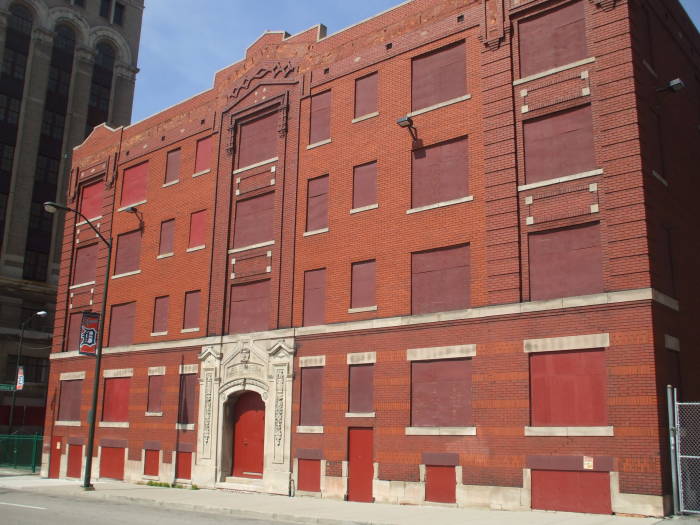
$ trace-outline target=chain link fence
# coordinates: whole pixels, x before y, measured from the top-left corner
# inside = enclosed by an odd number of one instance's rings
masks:
[[[676,402],[677,453],[678,487],[680,507],[681,512],[700,514],[700,403],[688,403]]]
[[[0,467],[23,468],[31,469],[34,473],[41,463],[41,454],[42,450],[43,436],[37,434],[33,435],[0,435]]]

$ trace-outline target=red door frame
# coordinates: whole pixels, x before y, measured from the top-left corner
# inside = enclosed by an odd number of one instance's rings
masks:
[[[237,398],[233,409],[232,448],[232,476],[237,477],[255,478],[260,479],[263,475],[264,461],[265,405],[260,395],[256,392],[248,391],[243,393]]]
[[[59,436],[52,436],[51,441],[51,445],[49,465],[49,472],[48,477],[55,479],[59,478],[60,472],[60,466],[62,451],[62,442],[63,438]]]
[[[373,459],[373,428],[348,428],[348,493],[347,498],[350,501],[367,502],[374,502],[373,493],[374,464]]]

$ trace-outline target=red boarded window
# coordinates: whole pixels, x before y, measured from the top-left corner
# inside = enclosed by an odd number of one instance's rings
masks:
[[[121,377],[117,378],[105,378],[104,383],[102,421],[111,422],[127,422],[128,420],[130,377]]]
[[[468,173],[468,139],[464,137],[412,151],[412,207],[414,208],[465,197],[469,195]]]
[[[607,426],[607,376],[604,349],[561,352],[546,352],[530,354],[531,422],[532,426]]]
[[[323,229],[328,227],[328,201],[329,179],[327,175],[308,180],[307,207],[307,218],[306,231],[309,232]]]
[[[188,451],[177,451],[176,466],[176,479],[188,480],[191,479],[192,452]]]
[[[260,162],[270,160],[276,156],[278,136],[279,118],[278,111],[241,124],[238,154],[238,169],[256,164]]]
[[[321,461],[317,459],[298,459],[298,490],[308,492],[320,492],[321,466]]]
[[[547,12],[541,15],[522,21],[519,25],[520,75],[524,77],[574,62],[586,58],[588,52],[586,45],[584,1],[580,0],[570,4]]]
[[[359,365],[351,365],[349,368],[349,402],[348,411],[352,413],[369,413],[374,411],[374,399],[373,395],[374,385],[374,364],[361,364]]]
[[[266,330],[270,328],[270,280],[255,282],[231,286],[229,322],[229,333],[246,333]]]
[[[72,283],[74,285],[95,282],[96,266],[96,262],[99,244],[95,243],[91,245],[78,248],[75,253],[75,259]]]
[[[86,218],[91,219],[96,218],[102,215],[103,186],[103,182],[102,181],[88,185],[82,188],[80,204],[80,211]]]
[[[144,470],[143,474],[147,476],[159,476],[160,450],[148,450],[148,449],[144,451]]]
[[[377,112],[378,105],[377,104],[378,73],[373,73],[356,80],[355,85],[355,111],[354,116],[357,118]]]
[[[306,367],[301,369],[301,392],[300,415],[300,425],[305,426],[322,426],[322,389],[323,367]]]
[[[456,503],[456,472],[454,466],[440,465],[426,465],[425,476],[425,501],[445,503]]]
[[[412,62],[412,110],[415,111],[466,95],[466,50],[464,41],[460,41],[437,50],[414,58]]]
[[[70,380],[68,381],[60,381],[60,394],[58,416],[58,421],[80,421],[80,409],[83,380]]]
[[[531,183],[585,172],[595,169],[595,161],[591,107],[587,105],[526,121],[523,128],[524,134],[526,182]]]
[[[197,142],[196,147],[195,169],[195,173],[199,173],[211,169],[212,147],[212,136],[201,139]]]
[[[199,328],[199,321],[200,299],[201,292],[198,290],[194,291],[186,292],[185,297],[184,315],[183,324],[183,329],[192,329]]]
[[[532,494],[531,505],[533,509],[596,514],[612,514],[610,487],[610,472],[552,470],[541,470],[531,469],[531,480]]]
[[[150,375],[148,378],[148,389],[147,408],[147,412],[154,413],[158,413],[162,411],[162,400],[164,380],[164,375]]]
[[[331,91],[327,91],[311,97],[311,108],[310,129],[309,144],[314,144],[325,140],[330,139]]]
[[[75,351],[79,349],[80,335],[82,316],[82,312],[78,312],[76,313],[71,313],[69,317],[67,334],[66,338],[65,351]]]
[[[135,302],[128,303],[112,306],[110,320],[109,345],[114,347],[115,346],[130,345],[133,341],[133,337],[136,306]]]
[[[274,236],[273,229],[274,197],[274,192],[243,200],[236,202],[236,213],[234,227],[234,248],[249,246],[273,240]]]
[[[376,273],[376,261],[371,260],[369,261],[358,262],[352,264],[352,277],[351,308],[360,308],[374,306],[376,305],[375,293]]]
[[[179,180],[180,171],[181,165],[181,149],[178,149],[170,151],[167,154],[166,170],[165,179],[165,184],[171,183],[175,181]]]
[[[425,361],[412,361],[411,366],[411,425],[417,427],[465,427],[473,425],[471,396],[472,368],[471,358]]]
[[[196,374],[182,374],[180,377],[179,404],[178,413],[178,424],[195,424],[196,393],[197,377]]]
[[[118,236],[114,274],[119,275],[135,271],[139,269],[139,260],[142,234],[140,230],[136,230],[131,232],[125,233]]]
[[[592,223],[578,226],[529,234],[529,256],[530,296],[531,300],[537,300],[593,294],[604,290],[599,223]]]
[[[120,206],[123,207],[140,203],[146,200],[146,196],[148,175],[148,161],[144,163],[125,169],[123,173],[123,180]]]
[[[303,317],[303,326],[309,326],[323,324],[325,323],[325,283],[326,279],[325,275],[326,269],[321,269],[306,271],[304,275],[304,294]]]
[[[470,301],[470,251],[469,244],[420,252],[412,253],[412,314],[418,314],[461,309],[469,307]]]
[[[377,203],[377,162],[372,162],[363,165],[354,167],[353,180],[353,208],[360,208]]]
[[[205,245],[205,241],[207,222],[207,210],[201,210],[191,214],[190,223],[190,228],[188,248],[193,248],[200,247]]]
[[[153,333],[166,333],[168,329],[169,296],[156,297],[154,304],[153,325],[152,329]]]
[[[173,246],[175,223],[175,219],[170,219],[161,223],[160,237],[159,250],[159,255],[172,254],[173,252]]]

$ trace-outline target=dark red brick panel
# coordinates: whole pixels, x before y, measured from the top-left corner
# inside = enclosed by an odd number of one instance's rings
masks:
[[[136,302],[131,302],[112,306],[110,318],[109,341],[109,346],[115,346],[130,345],[133,341],[134,326],[136,310]]]
[[[173,253],[173,244],[175,229],[175,219],[170,219],[161,223],[160,239],[159,246],[159,255]]]
[[[418,110],[449,100],[462,96],[466,94],[466,47],[464,41],[459,41],[427,54],[414,58],[412,62],[412,110]]]
[[[161,375],[152,375],[148,377],[147,412],[162,412],[162,403],[164,380],[165,376]]]
[[[367,307],[376,305],[375,293],[376,281],[376,260],[370,260],[354,263],[352,264],[351,303],[351,308],[356,308]]]
[[[454,466],[436,465],[426,465],[425,501],[444,503],[456,503],[456,475]]]
[[[413,208],[465,197],[469,195],[468,142],[466,136],[456,139],[412,151],[412,185],[411,190]]]
[[[307,209],[306,231],[314,231],[328,227],[328,210],[329,176],[326,175],[308,180]]]
[[[423,361],[415,361],[411,363],[411,425],[421,427],[464,427],[473,425],[472,410],[472,362],[470,358],[458,359]]]
[[[266,194],[243,200],[237,201],[236,206],[235,224],[233,224],[234,236],[234,248],[239,248],[273,240],[274,236],[273,226],[274,208],[274,191]]]
[[[309,144],[313,144],[330,138],[331,102],[331,90],[312,96],[311,101],[310,129]]]
[[[276,156],[279,121],[279,112],[274,112],[251,121],[243,123],[240,127],[240,132],[237,167],[240,168],[252,165],[262,161],[268,160]]]
[[[353,208],[359,208],[378,203],[377,198],[377,161],[354,167],[353,180]]]
[[[181,148],[167,152],[166,171],[164,183],[170,183],[179,180],[180,173],[181,169]]]
[[[326,268],[313,270],[304,272],[304,293],[303,316],[303,326],[309,326],[323,324],[325,321],[325,298],[326,276]]]
[[[161,296],[156,298],[155,299],[154,304],[153,321],[152,332],[157,333],[168,332],[169,296]]]
[[[191,214],[190,219],[190,227],[188,249],[205,245],[208,216],[208,210],[201,210]]]
[[[319,426],[323,425],[322,417],[323,385],[323,379],[324,367],[306,367],[301,369],[301,385],[300,408],[300,425],[305,426]]]
[[[58,421],[80,421],[80,409],[82,393],[83,380],[60,381],[60,392],[58,416]]]
[[[149,169],[149,163],[145,162],[126,169],[123,173],[122,191],[121,196],[120,207],[131,205],[146,200]]]
[[[199,328],[200,304],[201,291],[197,290],[195,291],[190,291],[185,293],[185,302],[183,320],[183,329]]]
[[[369,413],[374,411],[374,364],[362,364],[360,365],[353,365],[349,366],[349,397],[348,412],[357,413]]]
[[[82,188],[79,211],[87,218],[90,219],[95,218],[102,215],[102,205],[104,197],[104,182],[100,181],[99,182],[88,185]]]
[[[418,314],[467,308],[470,303],[470,252],[469,245],[457,246],[413,253],[412,258],[411,292],[412,314]]]
[[[114,274],[118,275],[134,271],[139,269],[139,261],[141,249],[142,233],[140,229],[119,235],[117,241],[116,258]]]
[[[301,491],[312,492],[320,492],[321,461],[316,459],[298,459],[298,482],[297,489]]]
[[[104,383],[102,417],[102,421],[109,422],[129,422],[129,396],[131,377],[118,377],[116,378],[105,378]]]
[[[532,470],[531,474],[532,496],[532,509],[603,514],[612,514],[610,488],[610,474],[605,472],[557,471],[551,470]]]
[[[231,286],[229,316],[229,333],[243,333],[260,331],[270,329],[270,310],[271,306],[270,279],[261,281]]]
[[[195,174],[211,168],[213,139],[213,136],[209,136],[198,141],[196,145],[195,170]]]
[[[354,117],[361,117],[378,111],[378,80],[379,76],[376,72],[358,79],[355,82],[355,108]]]
[[[74,270],[73,275],[72,284],[81,284],[95,281],[96,267],[96,263],[99,245],[97,242],[91,245],[80,247],[76,249],[75,256]]]

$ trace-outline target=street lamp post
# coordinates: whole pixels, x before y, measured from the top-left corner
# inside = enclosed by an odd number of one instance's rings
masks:
[[[24,333],[27,323],[36,317],[43,318],[49,314],[45,311],[41,310],[34,313],[28,318],[21,322],[20,328],[21,326],[20,334],[17,357],[14,385],[11,397],[11,404],[9,416],[9,423],[8,434],[12,433],[15,406],[16,402],[16,394],[20,368],[23,344]]]
[[[99,323],[92,396],[91,409],[88,415],[89,431],[86,454],[86,463],[82,486],[84,490],[94,490],[91,480],[92,465],[94,444],[95,426],[97,406],[102,352],[103,344],[103,337],[110,269],[112,248],[112,242],[104,237],[94,225],[78,210],[53,202],[44,202],[44,209],[50,213],[54,213],[58,210],[70,211],[83,219],[97,235],[100,240],[107,246],[107,257],[104,280],[103,293]]]

